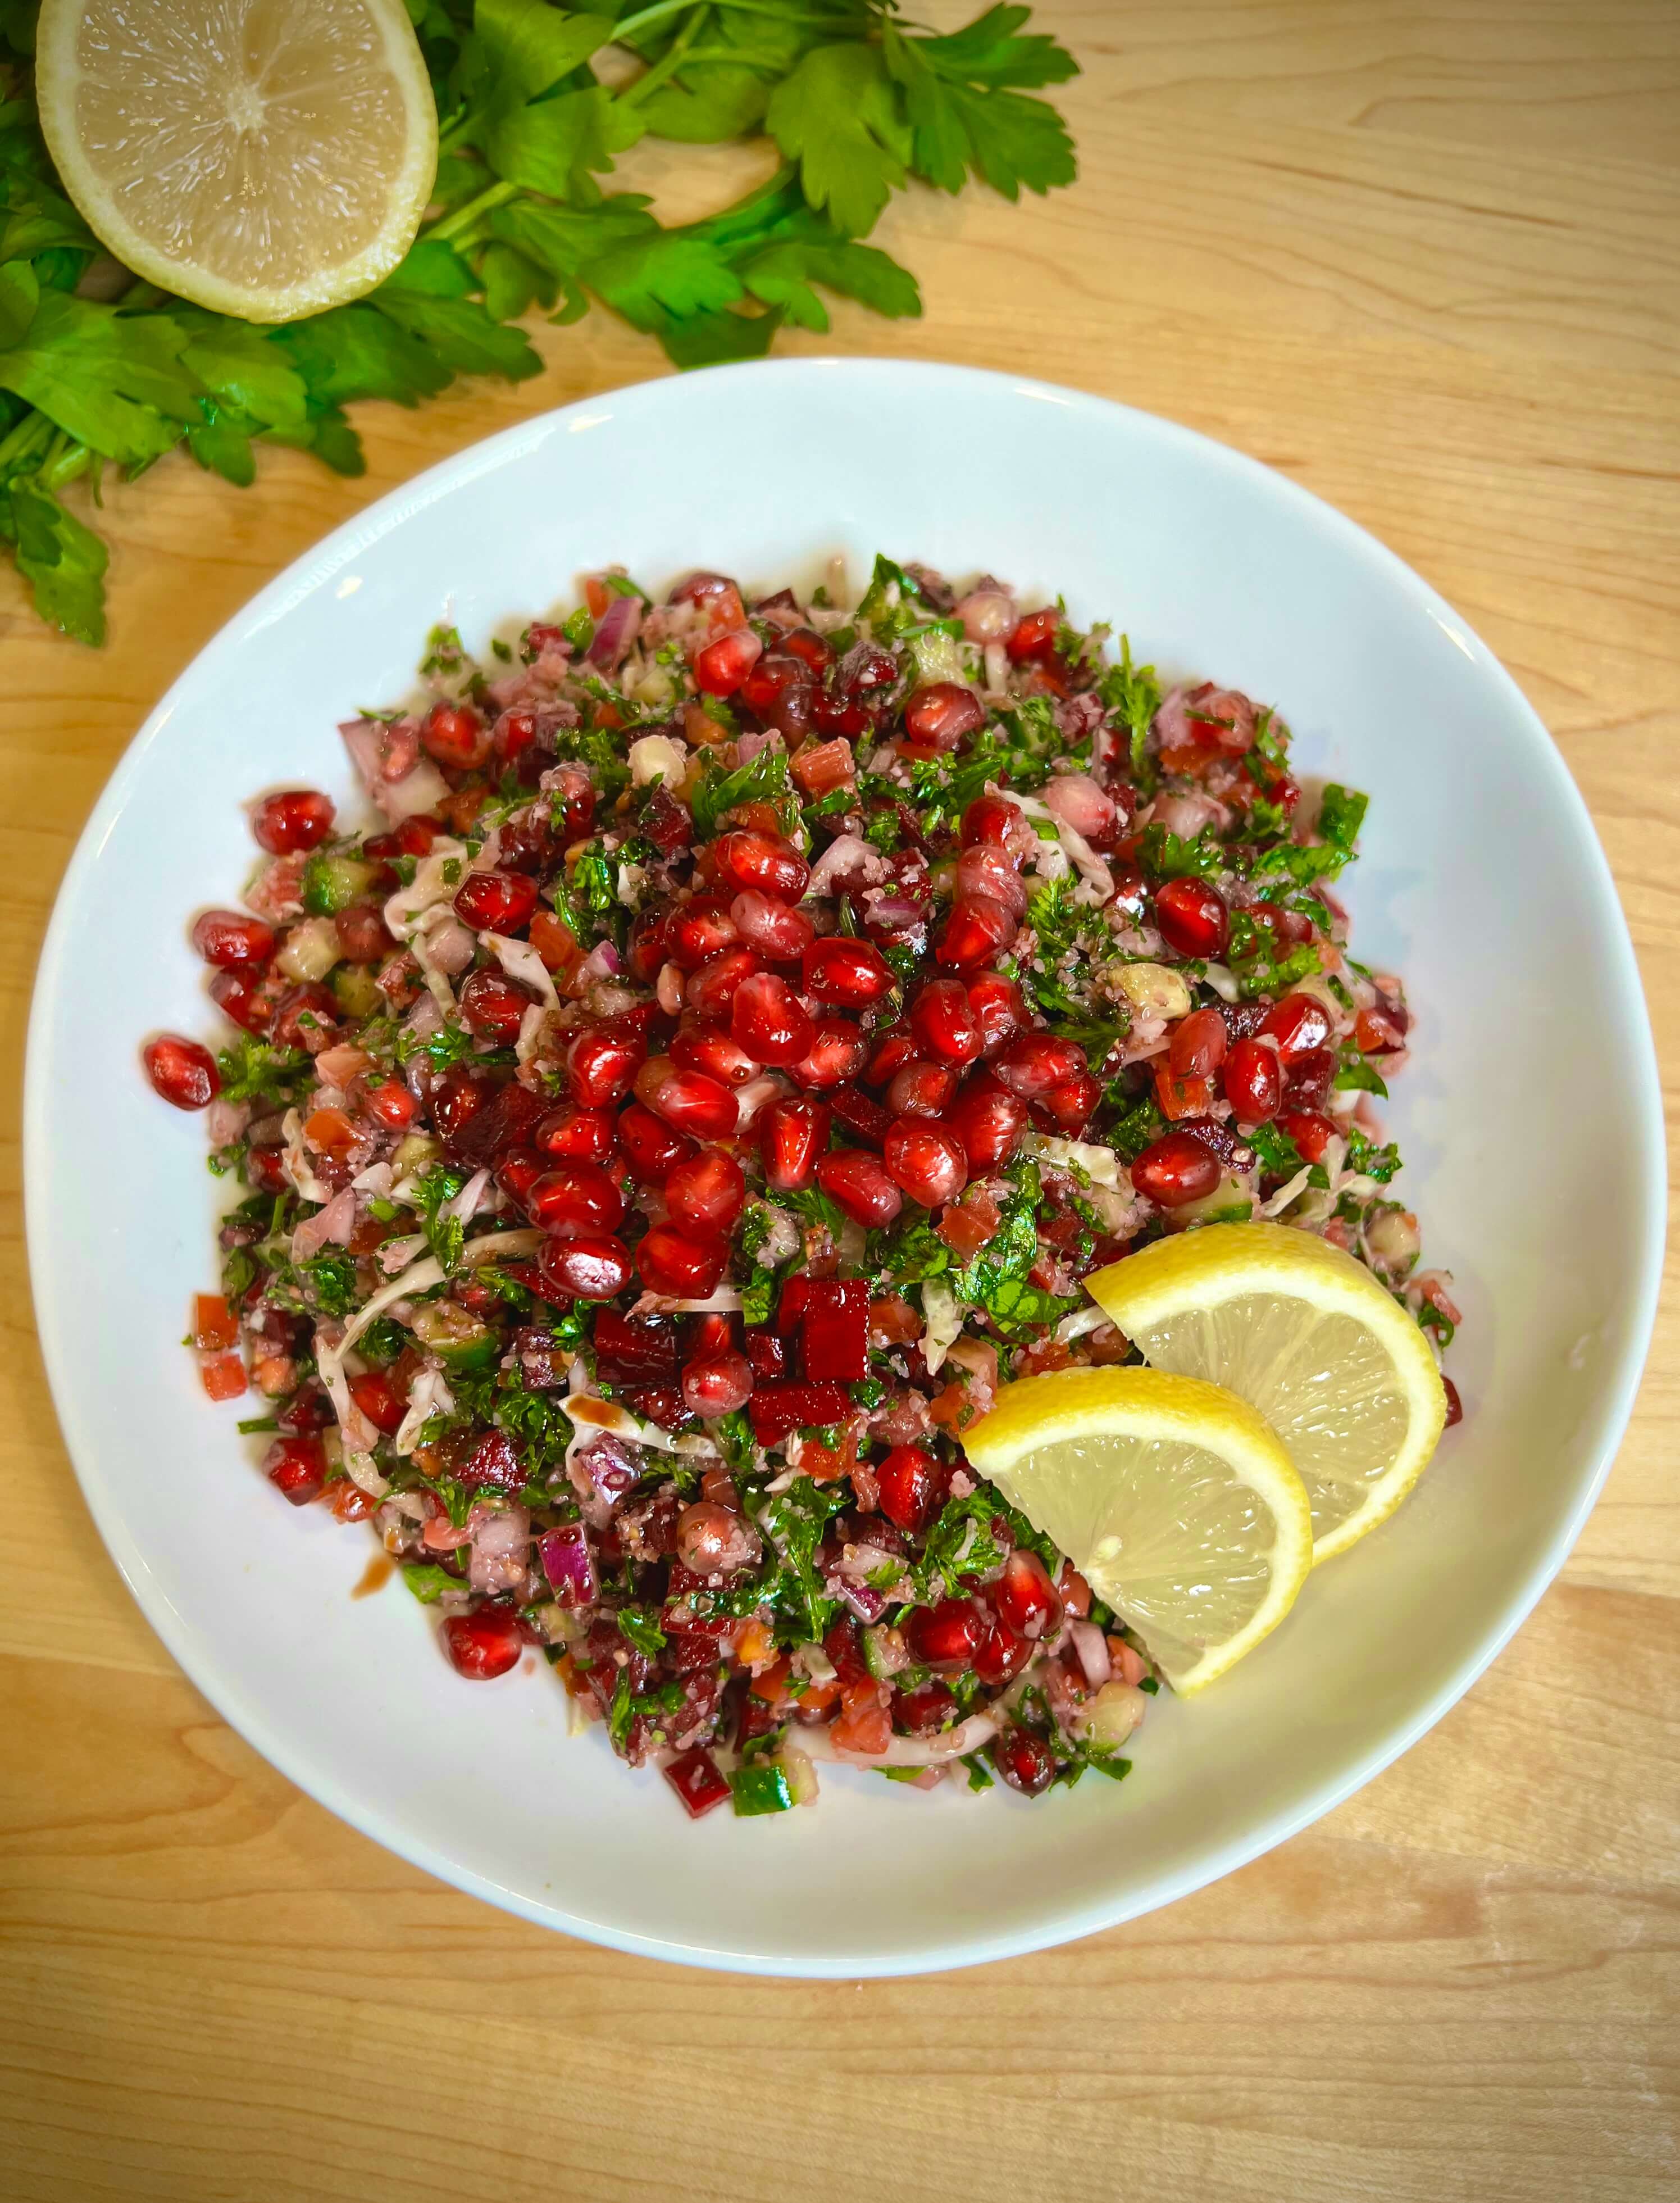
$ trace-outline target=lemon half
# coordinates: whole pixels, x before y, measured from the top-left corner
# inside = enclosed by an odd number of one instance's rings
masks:
[[[289,321],[365,293],[391,272],[412,244],[432,187],[437,159],[437,115],[422,57],[403,0],[44,0],[37,31],[36,88],[43,132],[68,192],[114,257],[162,288],[222,313],[265,323]]]
[[[1065,1552],[1101,1598],[1135,1628],[1169,1682],[1181,1693],[1200,1690],[1257,1645],[1287,1614],[1312,1565],[1312,1517],[1306,1491],[1280,1440],[1246,1402],[1213,1385],[1154,1370],[1128,1367],[1070,1370],[1010,1384],[964,1440],[970,1462]]]
[[[1209,1226],[1158,1241],[1086,1279],[1087,1290],[1153,1367],[1223,1385],[1253,1405],[1282,1439],[1309,1493],[1317,1561],[1343,1551],[1392,1514],[1425,1468],[1444,1428],[1446,1395],[1434,1357],[1415,1320],[1357,1259],[1312,1234],[1282,1226],[1257,1223]]]

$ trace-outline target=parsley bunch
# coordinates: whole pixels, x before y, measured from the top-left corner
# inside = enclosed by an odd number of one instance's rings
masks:
[[[440,160],[427,219],[404,263],[368,298],[277,328],[259,328],[197,309],[113,268],[62,189],[38,129],[29,70],[35,0],[0,3],[0,531],[44,617],[88,643],[103,640],[105,545],[61,495],[85,475],[96,503],[107,464],[132,479],[178,446],[233,484],[249,485],[261,441],[303,447],[347,475],[363,470],[361,442],[344,409],[365,398],[416,405],[468,373],[528,378],[542,363],[516,322],[534,308],[565,325],[601,303],[657,340],[682,369],[763,356],[784,322],[821,333],[830,326],[819,289],[852,298],[891,317],[921,313],[914,276],[863,239],[911,176],[955,193],[975,174],[1011,198],[1073,181],[1074,151],[1059,115],[1032,92],[1076,74],[1076,62],[1049,36],[1021,33],[1028,7],[993,4],[959,32],[936,37],[896,20],[897,0],[600,0],[585,13],[539,0],[408,0],[439,106]],[[643,135],[702,145],[764,133],[786,162],[769,183],[710,219],[667,229],[639,193],[605,189],[600,180]],[[592,64],[610,46],[645,65],[630,81],[610,86]]]

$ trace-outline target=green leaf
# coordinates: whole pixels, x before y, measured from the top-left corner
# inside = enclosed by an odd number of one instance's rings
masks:
[[[613,24],[605,14],[567,13],[540,0],[477,0],[472,22],[492,76],[492,97],[515,102],[528,102],[571,73],[613,38]]]
[[[675,365],[687,370],[766,357],[783,316],[777,310],[757,316],[722,310],[680,320],[673,317],[653,330]]]
[[[217,1052],[221,1097],[230,1102],[256,1102],[275,1104],[290,1096],[291,1090],[309,1069],[311,1059],[303,1051],[275,1047],[251,1035],[240,1034],[229,1048]]]
[[[256,467],[248,417],[206,402],[203,421],[188,427],[186,440],[195,460],[208,470],[215,472],[236,487],[249,487],[255,480]]]
[[[559,292],[556,279],[515,246],[493,240],[485,247],[480,257],[479,271],[484,291],[485,310],[499,322],[517,319],[536,304],[552,309]]]
[[[639,194],[614,194],[586,210],[520,200],[494,211],[490,217],[491,235],[516,248],[557,279],[575,278],[587,263],[636,239],[660,233],[658,223],[645,210],[648,202]]]
[[[1290,1137],[1274,1124],[1267,1123],[1248,1131],[1244,1136],[1255,1152],[1264,1175],[1285,1180],[1294,1176],[1304,1166],[1304,1159]]]
[[[185,334],[163,314],[121,316],[110,308],[55,292],[46,292],[22,336],[0,352],[0,387],[11,390],[91,450],[128,465],[142,466],[179,442],[186,424],[199,418],[200,383],[180,361]]]
[[[644,132],[640,115],[598,86],[517,108],[492,119],[484,130],[483,150],[491,168],[500,178],[557,198],[588,198],[595,190],[591,172],[612,170],[615,155],[634,145]]]
[[[18,570],[30,583],[36,608],[40,616],[74,638],[97,646],[105,640],[103,578],[108,562],[106,547],[101,539],[71,514],[36,479],[21,476],[0,493],[0,531],[14,544]]]
[[[1389,1184],[1403,1166],[1397,1147],[1391,1143],[1380,1146],[1356,1126],[1349,1130],[1345,1167],[1351,1172],[1365,1176],[1381,1184]]]
[[[1031,87],[1064,81],[1080,74],[1078,62],[1049,35],[1035,34],[1024,38],[1015,35],[1031,14],[1027,6],[995,5],[957,32],[918,42],[929,65],[954,80],[996,86]]]
[[[1365,794],[1331,783],[1323,790],[1317,830],[1324,842],[1351,857],[1370,801]]]
[[[398,291],[446,298],[468,297],[476,286],[472,270],[447,239],[423,237],[418,239],[373,296],[379,297]]]
[[[1182,837],[1157,824],[1146,828],[1138,851],[1142,869],[1152,878],[1161,880],[1188,877],[1209,877],[1223,870],[1228,862],[1226,853],[1205,827],[1193,840]]]
[[[25,259],[9,259],[0,269],[0,349],[9,349],[21,341],[35,316],[40,297],[40,286],[35,273]]]
[[[740,300],[742,284],[714,246],[699,239],[657,230],[590,261],[581,270],[582,280],[636,327],[658,330],[667,314],[683,316],[711,312]]]
[[[283,327],[275,332],[273,341],[282,348],[304,380],[311,405],[328,410],[363,399],[386,399],[410,406],[445,389],[453,379],[452,371],[392,318],[366,302],[357,302]]]
[[[1370,1060],[1356,1052],[1351,1052],[1345,1055],[1334,1079],[1334,1087],[1339,1090],[1365,1090],[1386,1099],[1388,1092],[1384,1081]]]
[[[937,187],[955,194],[974,171],[1012,201],[1023,186],[1040,193],[1076,180],[1076,168],[1071,142],[1059,115],[1048,103],[1001,87],[1007,81],[1055,81],[1058,77],[1032,74],[1035,61],[1023,58],[1017,64],[1027,73],[1011,77],[1008,46],[1046,48],[1071,63],[1052,40],[973,39],[987,17],[949,39],[906,38],[889,23],[883,27],[884,64],[901,90],[911,127],[912,163],[917,173]],[[1004,8],[990,14],[1025,20],[1022,13]]]
[[[743,765],[730,771],[720,769],[708,754],[703,763],[701,779],[691,802],[697,838],[703,841],[715,835],[722,815],[739,804],[753,800],[777,803],[792,799],[787,754],[781,748],[765,748]]]
[[[234,410],[264,425],[290,429],[300,428],[305,423],[308,395],[302,375],[268,332],[227,318],[187,308],[171,314],[187,336],[180,360],[225,410]]]
[[[521,329],[497,322],[476,300],[435,297],[382,289],[372,295],[375,307],[432,351],[453,372],[497,375],[514,382],[539,374],[543,363]]]
[[[923,304],[915,278],[883,251],[838,237],[830,244],[791,241],[775,244],[746,263],[740,272],[748,292],[766,304],[781,308],[788,320],[821,334],[829,328],[828,316],[810,286],[816,281],[893,318],[920,316]]]
[[[404,1563],[401,1572],[406,1586],[416,1599],[426,1604],[435,1604],[448,1592],[464,1593],[466,1587],[463,1580],[449,1573],[436,1564]]]
[[[858,605],[857,621],[868,623],[878,640],[892,642],[923,622],[923,611],[919,585],[903,568],[881,552],[876,554],[869,585]]]
[[[807,54],[772,96],[765,115],[766,127],[788,158],[798,162],[805,196],[813,206],[826,209],[836,227],[851,237],[863,236],[872,227],[893,190],[903,186],[911,151],[911,133],[905,126],[882,52],[870,44],[826,44]]]
[[[650,135],[678,142],[713,144],[752,134],[763,120],[774,80],[744,62],[719,61],[685,65],[677,79],[663,85],[637,106]]]

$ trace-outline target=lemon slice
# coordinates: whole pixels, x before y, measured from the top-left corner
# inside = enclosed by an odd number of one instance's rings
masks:
[[[1091,1275],[1084,1282],[1099,1305],[1153,1367],[1223,1385],[1254,1405],[1283,1440],[1312,1500],[1317,1561],[1341,1553],[1391,1515],[1418,1479],[1443,1430],[1447,1397],[1432,1354],[1414,1320],[1353,1256],[1303,1231],[1269,1224],[1215,1225],[1161,1240]]]
[[[1244,1401],[1216,1385],[1145,1368],[1085,1368],[1025,1379],[1002,1388],[991,1411],[964,1436],[970,1462],[1063,1550],[1100,1596],[1141,1636],[1163,1674],[1180,1693],[1200,1690],[1257,1645],[1288,1612],[1312,1567],[1312,1518],[1305,1490],[1277,1437]]]
[[[422,57],[402,0],[44,0],[37,30],[36,86],[43,133],[71,198],[113,256],[163,289],[227,315],[266,322],[288,321],[363,294],[389,274],[412,243],[435,177],[437,116]]]

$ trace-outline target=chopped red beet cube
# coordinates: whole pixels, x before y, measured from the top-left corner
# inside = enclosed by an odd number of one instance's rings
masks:
[[[662,1770],[691,1817],[698,1819],[729,1798],[729,1787],[707,1750],[697,1746],[687,1751],[665,1765]]]
[[[801,1335],[805,1377],[811,1381],[860,1382],[868,1376],[868,1323],[869,1287],[866,1279],[811,1280],[802,1320]]]
[[[861,1143],[878,1151],[893,1120],[889,1112],[853,1085],[843,1084],[833,1088],[826,1097],[834,1119]]]
[[[748,1401],[748,1411],[757,1443],[765,1445],[776,1444],[796,1429],[828,1425],[843,1420],[851,1409],[851,1400],[843,1385],[837,1382],[792,1382],[760,1384]]]
[[[670,1384],[676,1380],[679,1366],[679,1343],[675,1327],[671,1324],[628,1319],[604,1306],[596,1312],[592,1337],[597,1364],[601,1373],[616,1383]]]

